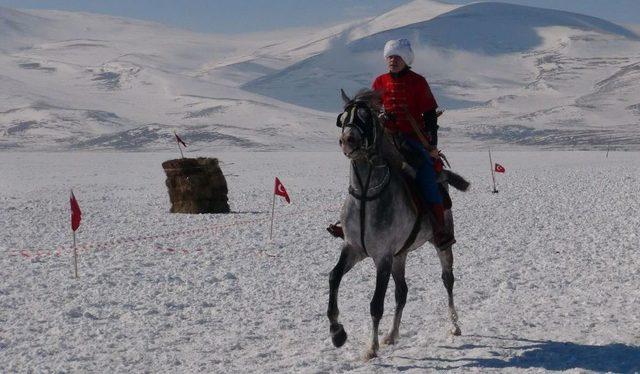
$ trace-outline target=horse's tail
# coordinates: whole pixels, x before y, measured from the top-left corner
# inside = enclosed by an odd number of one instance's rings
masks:
[[[444,177],[444,181],[456,189],[463,192],[468,190],[470,186],[470,182],[469,182],[461,176],[449,170],[443,170],[442,173]]]

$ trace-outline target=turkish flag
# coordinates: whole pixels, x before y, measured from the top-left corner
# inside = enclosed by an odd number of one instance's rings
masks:
[[[501,165],[497,163],[495,163],[495,172],[502,173],[504,173],[505,172],[505,168]]]
[[[177,133],[174,132],[174,134],[178,143],[182,144],[184,147],[188,147],[187,146],[183,140],[179,137]]]
[[[81,211],[78,203],[73,193],[73,191],[71,191],[70,199],[71,213],[71,227],[73,231],[77,230],[80,224],[81,218]]]
[[[275,180],[275,184],[274,193],[276,195],[283,196],[287,203],[290,203],[290,199],[288,194],[284,186],[276,176]]]

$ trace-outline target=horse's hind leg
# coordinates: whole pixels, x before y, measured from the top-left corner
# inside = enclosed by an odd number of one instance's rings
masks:
[[[453,269],[453,258],[452,249],[451,247],[445,250],[438,251],[438,255],[441,263],[442,271],[442,279],[448,294],[448,304],[449,314],[452,325],[451,333],[454,335],[461,335],[461,331],[458,322],[458,316],[454,306],[453,291],[454,280]]]
[[[406,254],[394,258],[392,269],[392,274],[395,284],[395,293],[396,307],[393,324],[392,328],[388,334],[383,340],[383,344],[395,344],[399,336],[399,327],[401,322],[402,314],[406,301],[408,289],[405,279],[405,274]]]
[[[377,356],[377,352],[379,348],[378,334],[379,330],[379,324],[383,314],[384,308],[384,300],[391,272],[393,259],[390,255],[380,260],[376,265],[377,270],[376,285],[374,295],[370,304],[370,311],[372,318],[372,334],[370,347],[365,356],[365,359],[370,359]]]
[[[330,323],[330,332],[334,346],[340,347],[347,341],[347,335],[342,325],[338,321],[339,316],[338,301],[338,291],[342,277],[358,262],[364,257],[346,243],[342,248],[341,254],[338,262],[330,273],[329,280],[330,291],[329,296],[329,301],[327,313]]]

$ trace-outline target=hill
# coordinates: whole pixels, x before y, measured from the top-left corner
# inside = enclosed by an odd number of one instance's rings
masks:
[[[546,148],[599,147],[640,148],[640,90],[636,84],[640,59],[640,41],[634,29],[575,13],[498,3],[476,3],[460,7],[430,0],[416,0],[376,17],[361,19],[327,28],[315,27],[236,36],[199,34],[151,22],[85,13],[0,9],[0,149],[108,149],[147,150],[172,148],[172,129],[177,129],[194,148],[213,146],[226,149],[334,149],[334,117],[340,107],[339,88],[353,92],[369,85],[373,78],[385,70],[380,51],[387,39],[405,37],[411,39],[417,56],[413,69],[427,76],[441,106],[449,110],[441,122],[447,147],[478,147],[491,142],[514,146],[529,145]]]

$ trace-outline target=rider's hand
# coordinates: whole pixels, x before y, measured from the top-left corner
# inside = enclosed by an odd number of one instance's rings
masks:
[[[433,147],[429,152],[429,153],[432,158],[436,158],[436,159],[440,157],[440,151],[435,147]]]

